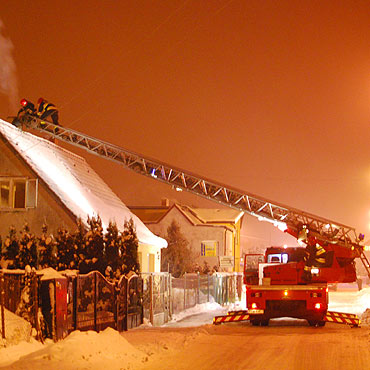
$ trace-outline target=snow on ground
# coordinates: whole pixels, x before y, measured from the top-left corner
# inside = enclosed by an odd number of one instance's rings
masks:
[[[106,367],[110,369],[134,369],[136,364],[145,360],[145,354],[136,349],[114,329],[108,328],[99,333],[92,331],[81,332],[79,331],[72,332],[65,340],[55,343],[49,342],[37,350],[24,356],[20,357],[16,364],[16,369],[27,369],[34,368],[40,370],[61,369],[65,370],[84,369],[102,369]],[[0,365],[3,360],[3,352],[7,352],[3,350],[0,352],[1,360]],[[20,345],[19,349],[23,349]]]
[[[43,345],[34,341],[24,341],[17,344],[0,349],[0,368],[5,369],[33,369],[44,370],[61,369],[65,370],[74,369],[89,369],[96,370],[105,368],[115,370],[125,370],[139,368],[148,361],[149,356],[160,353],[168,349],[168,344],[162,342],[150,347],[150,353],[133,346],[121,335],[115,330],[109,328],[99,333],[91,331],[86,332],[74,331],[65,340],[55,343],[49,341]],[[186,336],[188,332],[184,331],[186,327],[195,326],[210,325],[214,315],[225,313],[229,309],[243,308],[243,301],[230,307],[222,307],[215,303],[210,303],[199,305],[180,314],[175,316],[173,321],[164,325],[161,331],[168,331],[168,343],[181,343],[187,340]],[[328,309],[338,311],[356,313],[360,315],[370,306],[370,286],[360,291],[354,290],[340,290],[329,293],[330,304]],[[149,336],[156,335],[152,330],[140,330],[147,327],[143,326],[132,330],[139,342],[146,342]]]
[[[5,332],[6,334],[6,339],[3,339],[1,334],[0,337],[0,348],[6,346],[19,344],[17,343],[22,342],[29,342],[31,338],[31,324],[25,320],[4,308],[5,314],[4,313],[6,328]],[[1,309],[0,311],[0,323],[2,322]],[[1,325],[0,330],[1,332]]]
[[[338,291],[329,292],[329,310],[332,311],[352,313],[361,316],[364,311],[368,308],[370,308],[370,288],[365,288],[359,291],[355,287],[348,284],[338,284]]]

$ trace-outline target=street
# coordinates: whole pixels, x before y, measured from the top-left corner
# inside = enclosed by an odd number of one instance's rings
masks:
[[[157,328],[132,330],[123,334],[124,338],[137,349],[147,354],[147,359],[138,370],[151,369],[171,369],[176,370],[199,369],[203,370],[228,369],[309,370],[330,369],[353,370],[368,370],[370,365],[370,327],[354,328],[344,325],[328,323],[322,328],[311,328],[302,320],[281,320],[271,320],[270,327],[252,327],[249,322],[225,324],[216,326],[211,324],[190,328]]]

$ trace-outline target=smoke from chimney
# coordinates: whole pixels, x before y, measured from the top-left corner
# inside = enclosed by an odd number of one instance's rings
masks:
[[[18,95],[17,79],[16,74],[16,66],[12,55],[13,45],[10,39],[5,37],[3,33],[4,24],[0,18],[0,93],[4,94],[8,97],[10,110],[14,113],[17,109]]]

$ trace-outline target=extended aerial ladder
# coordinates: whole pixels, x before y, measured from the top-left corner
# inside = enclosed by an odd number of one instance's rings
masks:
[[[93,154],[118,163],[135,172],[167,184],[178,190],[184,190],[202,197],[257,217],[261,220],[268,221],[281,229],[297,237],[304,227],[320,241],[350,248],[363,264],[370,278],[370,263],[364,252],[364,247],[360,244],[364,237],[362,234],[357,234],[355,228],[284,205],[266,199],[228,186],[203,177],[154,159],[149,158],[115,145],[79,132],[75,130],[57,125],[26,114],[21,118],[21,122],[25,127],[37,130],[40,132],[49,134],[54,138],[84,149]]]

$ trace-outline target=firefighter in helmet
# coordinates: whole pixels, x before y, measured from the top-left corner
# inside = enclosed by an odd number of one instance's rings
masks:
[[[16,126],[17,127],[21,127],[22,123],[28,118],[27,115],[32,115],[30,116],[36,115],[36,110],[35,105],[31,102],[24,98],[20,101],[21,107],[19,111],[18,111],[17,115],[18,116],[13,119],[12,124]]]
[[[311,269],[313,267],[327,267],[330,263],[330,259],[328,253],[323,246],[316,242],[315,244],[308,244],[306,248],[305,264],[302,279],[308,282],[312,280]]]
[[[58,119],[58,110],[55,105],[42,98],[38,98],[37,110],[37,114],[38,118],[42,120],[46,120],[50,118],[55,125],[59,125]]]

